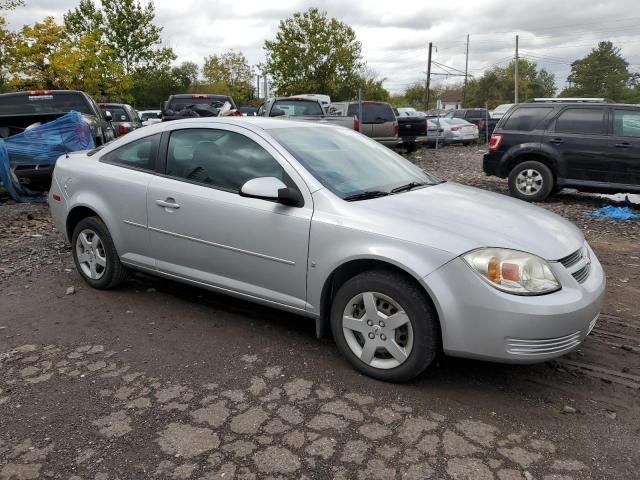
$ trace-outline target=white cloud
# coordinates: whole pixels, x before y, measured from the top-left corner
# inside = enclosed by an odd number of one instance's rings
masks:
[[[251,0],[155,0],[157,24],[164,26],[163,42],[175,50],[180,60],[191,60],[200,63],[206,55],[232,49],[243,52],[253,65],[264,60],[263,43],[275,35],[280,20],[314,5],[353,27],[363,46],[363,54],[368,66],[387,79],[385,84],[391,91],[399,91],[412,82],[423,80],[426,69],[428,42],[435,44],[433,60],[464,71],[466,34],[470,34],[469,72],[479,76],[485,68],[498,63],[504,66],[514,54],[515,35],[520,34],[520,53],[556,74],[558,85],[563,87],[571,61],[585,55],[600,40],[611,40],[618,45],[634,69],[640,70],[640,41],[637,27],[638,17],[633,17],[635,2],[622,0],[616,2],[569,0],[562,2],[555,0],[491,0],[426,2],[422,0],[394,2],[387,0],[326,0],[321,2],[305,0],[281,0],[274,2]],[[27,0],[27,6],[10,13],[7,17],[14,29],[52,14],[60,22],[64,12],[77,4],[77,0]],[[448,83],[461,82],[461,77],[434,76],[434,81]]]

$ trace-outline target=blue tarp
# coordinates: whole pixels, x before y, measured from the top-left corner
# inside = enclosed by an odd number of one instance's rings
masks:
[[[600,208],[595,211],[587,212],[587,215],[597,218],[602,218],[618,220],[627,220],[640,218],[640,215],[633,213],[629,207],[616,207],[609,205]]]
[[[94,142],[90,127],[79,112],[70,112],[55,120],[27,130],[4,140],[0,139],[0,182],[5,188],[13,199],[17,201],[35,201],[43,199],[41,195],[33,192],[18,183],[10,168],[20,165],[53,165],[58,158],[68,152],[94,148]]]

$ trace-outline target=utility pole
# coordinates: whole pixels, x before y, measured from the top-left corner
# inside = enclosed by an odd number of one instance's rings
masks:
[[[462,104],[464,105],[465,101],[467,84],[468,74],[468,69],[469,47],[469,34],[467,34],[466,51],[465,69],[464,88],[463,86]]]
[[[425,112],[428,111],[430,96],[429,92],[430,88],[431,62],[432,56],[432,42],[429,42],[428,57],[427,76],[425,88],[426,88],[425,97]]]
[[[260,99],[260,75],[256,75],[257,79],[257,81],[256,88],[257,86],[256,94],[256,98]]]
[[[518,95],[519,65],[519,54],[518,50],[519,42],[519,38],[516,34],[515,54],[515,58],[514,83],[515,81],[514,90],[514,103],[518,105]]]

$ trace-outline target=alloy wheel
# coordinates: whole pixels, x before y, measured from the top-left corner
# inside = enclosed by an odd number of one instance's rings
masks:
[[[352,298],[348,303],[343,313],[342,324],[345,339],[349,347],[356,357],[366,364],[374,368],[389,369],[397,367],[406,361],[411,353],[413,346],[413,330],[410,318],[398,302],[386,295],[376,292],[363,292]]]
[[[76,254],[79,265],[84,275],[93,280],[98,280],[103,276],[106,270],[107,260],[104,244],[96,232],[90,229],[84,229],[79,234],[76,241]]]
[[[534,169],[525,169],[516,176],[516,187],[521,194],[526,195],[534,195],[540,191],[543,185],[543,177],[541,173]]]

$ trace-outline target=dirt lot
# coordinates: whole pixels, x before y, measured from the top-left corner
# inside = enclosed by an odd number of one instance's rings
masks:
[[[510,366],[444,358],[430,372],[409,385],[394,385],[373,381],[354,372],[338,354],[331,340],[316,340],[309,320],[144,275],[136,275],[120,290],[105,292],[87,289],[74,269],[69,248],[49,222],[46,206],[0,203],[0,479],[229,479],[298,478],[389,479],[635,479],[640,468],[640,222],[595,220],[584,213],[603,205],[603,198],[564,192],[542,206],[567,217],[582,228],[609,275],[607,302],[596,329],[579,350],[557,361],[535,366]],[[413,160],[446,179],[506,194],[506,182],[482,176],[480,150],[473,147],[418,151]]]

